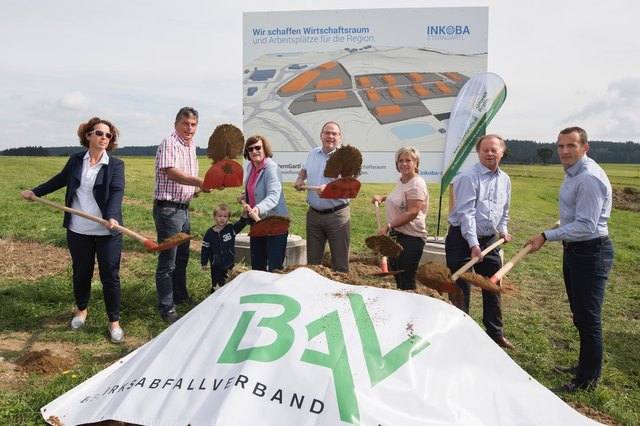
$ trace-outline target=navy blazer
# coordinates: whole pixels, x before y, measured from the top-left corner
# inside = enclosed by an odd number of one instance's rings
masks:
[[[96,178],[93,189],[93,195],[102,213],[102,219],[116,219],[122,226],[122,203],[125,185],[124,168],[124,162],[110,155],[108,164],[102,166]],[[31,190],[39,197],[48,194],[66,186],[65,205],[71,208],[74,195],[81,183],[83,160],[86,150],[70,156],[64,168],[56,175],[46,182]],[[67,228],[70,221],[70,213],[65,212],[63,226]]]

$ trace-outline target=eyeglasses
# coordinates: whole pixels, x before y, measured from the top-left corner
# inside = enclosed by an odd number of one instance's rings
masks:
[[[331,136],[336,137],[340,135],[340,133],[338,132],[323,131],[322,133],[327,136]]]
[[[260,145],[255,145],[247,148],[247,152],[253,152],[254,150],[258,152],[262,150],[262,146]]]
[[[112,133],[106,132],[106,133],[100,130],[94,130],[87,133],[88,134],[94,133],[96,136],[100,137],[105,136],[110,140],[112,139],[113,135]]]

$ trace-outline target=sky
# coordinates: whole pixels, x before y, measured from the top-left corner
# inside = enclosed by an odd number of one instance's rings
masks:
[[[79,0],[3,0],[0,27],[0,149],[27,146],[75,146],[77,125],[96,115],[111,121],[121,130],[120,147],[157,145],[164,136],[172,132],[176,112],[183,106],[194,106],[200,113],[200,124],[195,139],[197,146],[206,147],[209,136],[217,124],[232,123],[242,128],[242,12],[389,8],[391,3],[379,0],[272,0],[268,2],[253,0],[113,0],[106,2]],[[507,99],[487,130],[514,139],[554,142],[560,128],[576,125],[586,129],[591,140],[626,141],[640,142],[640,38],[636,32],[640,21],[640,3],[628,0],[541,0],[529,2],[508,0],[461,0],[455,1],[395,0],[393,8],[452,7],[489,7],[489,41],[488,70],[502,76],[508,88]]]

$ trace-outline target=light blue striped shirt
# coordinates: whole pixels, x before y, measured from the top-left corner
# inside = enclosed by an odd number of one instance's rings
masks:
[[[495,173],[480,163],[476,163],[473,168],[456,176],[453,182],[453,186],[455,205],[449,216],[448,221],[452,226],[459,226],[464,237],[470,248],[479,244],[477,236],[487,236],[508,232],[507,225],[509,218],[511,184],[509,176],[499,168]]]
[[[559,193],[559,202],[561,226],[554,230],[545,231],[545,236],[551,241],[563,240],[569,242],[585,241],[608,235],[608,227],[607,223],[610,216],[612,204],[612,190],[610,182],[605,172],[595,161],[585,155],[570,167],[565,169],[566,174]]]
[[[316,147],[310,151],[304,168],[307,174],[307,186],[314,186],[325,185],[336,179],[324,177],[324,171],[328,160],[332,154],[336,151],[335,149],[325,155],[321,147]],[[348,203],[349,199],[328,199],[320,198],[318,192],[309,190],[307,193],[307,201],[310,206],[317,210],[323,210],[332,208],[344,204]]]

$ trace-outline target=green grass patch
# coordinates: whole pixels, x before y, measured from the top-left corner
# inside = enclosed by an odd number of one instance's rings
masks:
[[[126,334],[126,344],[118,346],[107,343],[106,320],[100,285],[96,280],[89,308],[90,319],[81,333],[72,333],[67,326],[73,312],[70,268],[35,281],[0,276],[0,339],[28,335],[25,345],[15,349],[0,348],[0,356],[11,363],[35,344],[57,344],[81,348],[71,374],[29,375],[12,385],[6,383],[0,387],[0,424],[43,424],[39,411],[40,407],[159,334],[167,327],[157,316],[154,278],[156,255],[144,252],[144,245],[125,236],[126,263],[122,266],[122,324]],[[638,265],[640,261],[640,213],[614,209],[610,223],[610,234],[615,244],[616,254],[604,304],[605,358],[601,386],[594,392],[567,396],[567,400],[593,407],[625,425],[640,424],[640,304]],[[505,332],[518,348],[509,353],[515,361],[544,386],[554,386],[569,380],[550,371],[555,364],[572,364],[577,359],[578,337],[572,323],[561,274],[561,245],[549,242],[539,253],[525,257],[507,276],[515,288],[514,294],[503,297]],[[21,199],[19,193],[48,179],[63,167],[67,158],[0,157],[0,237],[66,247],[61,211]],[[560,166],[512,166],[503,167],[512,177],[513,189],[510,229],[515,241],[505,246],[505,257],[510,258],[518,251],[529,236],[551,227],[558,217],[557,195],[564,174]],[[126,157],[125,226],[151,237],[155,234],[151,210],[154,175],[153,158]],[[363,241],[376,230],[374,210],[370,200],[372,194],[388,194],[394,184],[363,184],[359,197],[352,201],[352,255],[370,254]],[[211,211],[220,202],[230,204],[236,217],[241,211],[235,200],[241,189],[230,188],[199,196],[192,204],[192,236],[198,241],[212,222]],[[290,183],[285,183],[285,195],[292,219],[291,233],[305,236],[305,193],[295,191]],[[640,188],[640,165],[604,165],[615,188]],[[201,271],[195,250],[188,271],[189,288],[195,300],[203,300],[209,293],[209,274]],[[427,226],[430,235],[436,234],[439,185],[429,184],[430,199]],[[481,298],[474,292],[471,315],[480,322]],[[45,197],[63,204],[64,189]],[[446,212],[440,222],[440,237],[446,233]],[[201,176],[210,164],[204,157],[200,162]],[[442,201],[443,212],[448,211],[448,191]]]

